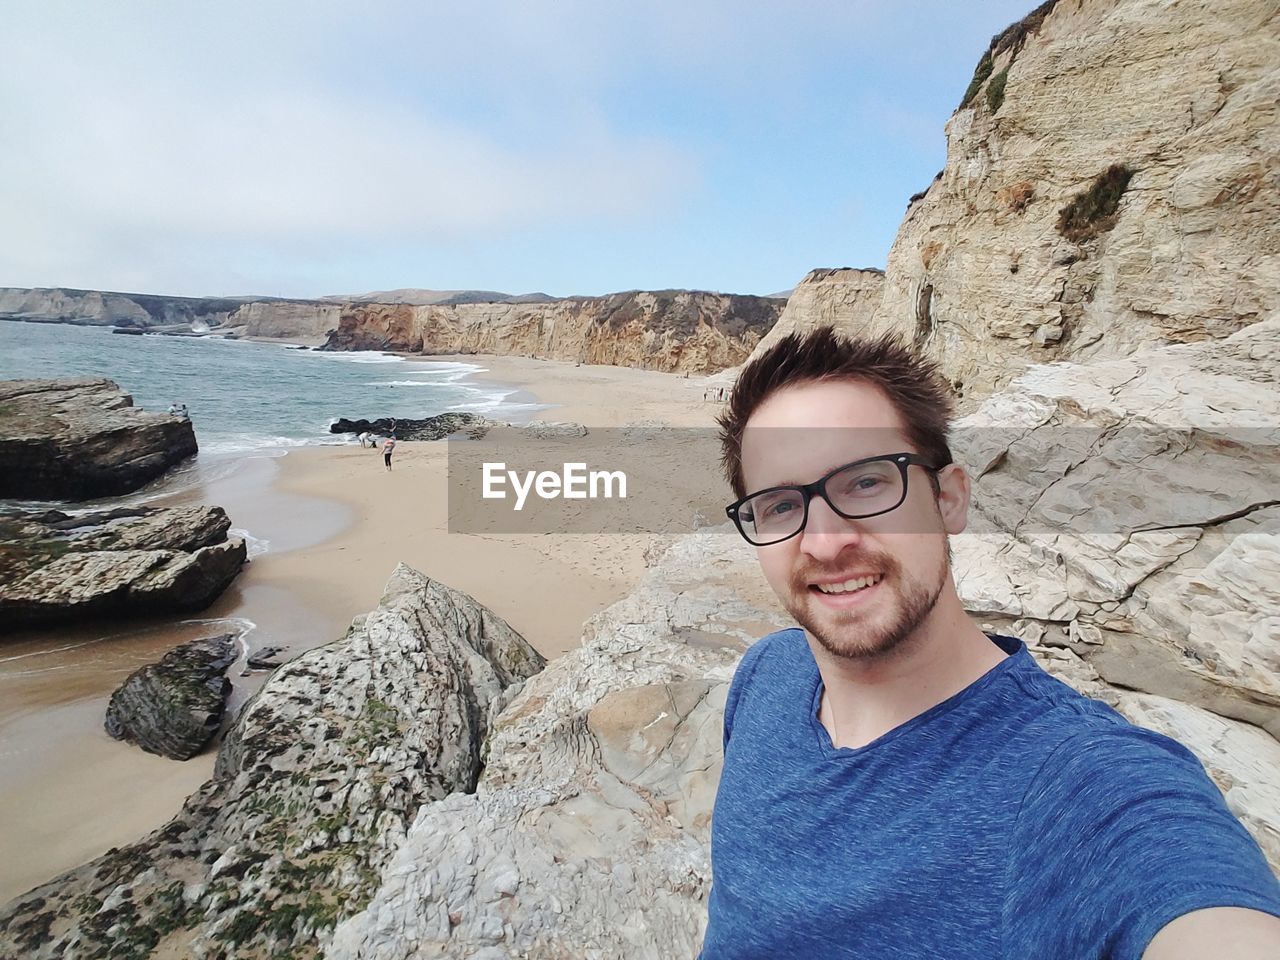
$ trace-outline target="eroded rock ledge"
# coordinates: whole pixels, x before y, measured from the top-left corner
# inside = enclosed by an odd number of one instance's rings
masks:
[[[89,618],[161,614],[204,609],[215,600],[239,573],[247,557],[244,540],[228,536],[231,521],[220,506],[172,508],[120,508],[72,516],[61,511],[0,515],[0,632],[62,624]]]
[[[198,452],[191,422],[181,417],[139,410],[115,382],[102,378],[72,379],[0,381],[0,497],[46,500],[84,500],[129,493],[158,477],[175,464]]]

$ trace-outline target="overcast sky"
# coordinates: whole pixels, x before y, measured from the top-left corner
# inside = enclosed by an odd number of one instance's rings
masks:
[[[773,0],[428,2],[254,2],[4,0],[4,52],[0,59],[0,286],[58,286],[191,295],[256,294],[307,296],[407,287],[585,294],[675,287],[766,294],[789,288],[814,266],[882,266],[910,195],[926,186],[944,162],[944,127],[991,36],[1035,6],[1035,0]]]

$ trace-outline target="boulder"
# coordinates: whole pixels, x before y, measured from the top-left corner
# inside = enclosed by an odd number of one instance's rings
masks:
[[[121,508],[72,516],[58,511],[0,514],[0,632],[49,627],[92,618],[165,614],[205,609],[236,578],[248,556],[242,538],[227,538],[230,520],[219,506],[173,508]]]
[[[473,600],[402,565],[397,568],[377,609],[356,619],[345,637],[303,653],[275,670],[237,717],[219,749],[214,778],[191,797],[171,823],[126,848],[115,849],[0,908],[0,955],[34,959],[73,956],[148,956],[154,951],[187,957],[312,955],[323,950],[336,923],[367,904],[387,863],[423,804],[473,789],[484,766],[494,718],[520,685],[543,666],[544,660],[504,622]]]
[[[130,493],[163,474],[171,467],[198,452],[192,423],[183,417],[139,410],[115,382],[100,378],[0,381],[0,498],[84,500]]]
[[[112,694],[106,713],[104,728],[114,739],[131,741],[148,752],[184,761],[202,751],[221,726],[226,700],[232,685],[224,674],[240,654],[234,634],[188,641],[168,652],[159,662],[145,666],[136,671]]]

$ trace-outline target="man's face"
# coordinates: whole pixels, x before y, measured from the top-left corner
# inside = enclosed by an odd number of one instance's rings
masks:
[[[925,469],[909,466],[906,499],[897,509],[875,517],[851,520],[837,515],[821,497],[813,497],[805,530],[784,542],[756,548],[763,572],[788,612],[830,653],[844,658],[864,659],[881,655],[901,644],[929,617],[944,589],[950,586],[946,536],[964,529],[968,499],[968,483],[961,468],[952,465],[939,475],[944,493],[936,500]],[[744,430],[741,459],[747,493],[773,486],[813,482],[840,465],[867,457],[915,451],[906,437],[904,422],[880,388],[858,381],[844,380],[800,385],[779,390],[755,411]],[[852,580],[871,584],[835,593],[833,587],[853,587]]]

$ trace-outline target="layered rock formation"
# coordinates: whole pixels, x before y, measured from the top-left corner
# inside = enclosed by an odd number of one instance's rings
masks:
[[[777,323],[760,342],[754,352],[761,353],[790,333],[805,333],[819,326],[836,325],[852,334],[862,326],[870,328],[877,316],[883,296],[884,271],[872,268],[862,269],[841,268],[837,269],[816,269],[810,272],[793,291]]]
[[[0,955],[39,958],[167,955],[189,957],[316,955],[338,920],[362,909],[377,888],[380,876],[422,804],[473,788],[485,762],[493,719],[520,683],[543,666],[542,658],[503,622],[477,603],[402,566],[396,571],[377,610],[355,622],[346,636],[281,666],[243,710],[219,752],[214,779],[193,795],[172,822],[131,847],[115,849],[0,909]]]
[[[187,760],[203,750],[220,727],[231,682],[224,674],[240,655],[234,634],[189,641],[166,653],[159,662],[145,666],[136,671],[113,693],[108,705],[104,725],[107,733],[115,739],[130,741],[149,752],[174,759]]]
[[[213,602],[239,573],[247,557],[244,540],[227,536],[231,521],[220,507],[124,508],[72,516],[55,510],[37,514],[16,513],[0,516],[0,632],[57,625],[90,618],[161,614],[199,610]]]
[[[877,310],[856,302],[834,316],[849,333],[897,331],[939,361],[971,409],[982,396],[1007,383],[1030,363],[1126,357],[1142,346],[1221,339],[1280,309],[1280,180],[1274,160],[1280,149],[1275,103],[1280,83],[1280,42],[1274,6],[1252,2],[1150,4],[1137,0],[1049,1],[993,40],[947,128],[945,169],[911,203],[888,258],[882,300]]]
[[[472,437],[481,437],[494,422],[481,415],[469,412],[449,412],[424,419],[395,418],[380,418],[372,421],[363,419],[355,420],[340,418],[330,425],[330,433],[370,433],[382,436],[390,436],[393,432],[400,440],[439,440],[461,431]]]
[[[139,410],[115,382],[101,378],[0,381],[0,497],[81,500],[124,494],[137,489],[198,451],[192,424],[185,418]]]
[[[339,305],[322,301],[243,297],[221,298],[198,298],[53,288],[0,288],[0,319],[115,326],[121,328],[167,332],[209,332],[270,338],[322,338],[337,326]]]
[[[307,339],[321,341],[337,328],[342,307],[338,304],[308,301],[252,301],[239,306],[221,324],[231,333],[248,337],[278,339]]]
[[[351,299],[293,300],[266,298],[183,298],[73,290],[0,288],[0,318],[99,325],[167,333],[194,333],[326,342],[329,349],[383,349],[430,353],[496,353],[697,373],[713,372],[742,361],[777,320],[785,302],[781,299],[687,291],[625,292],[602,297],[555,299],[539,294],[518,297],[474,291],[455,291],[445,298],[413,296],[431,291],[389,291],[394,302],[376,302],[368,296]]]
[[[490,353],[694,373],[712,372],[741,362],[779,318],[784,302],[765,298],[686,291],[620,293],[598,298],[579,298],[543,303],[499,303],[421,306],[374,304],[349,306],[343,313],[338,331],[329,338],[327,349],[388,349],[430,354],[453,353]]]

